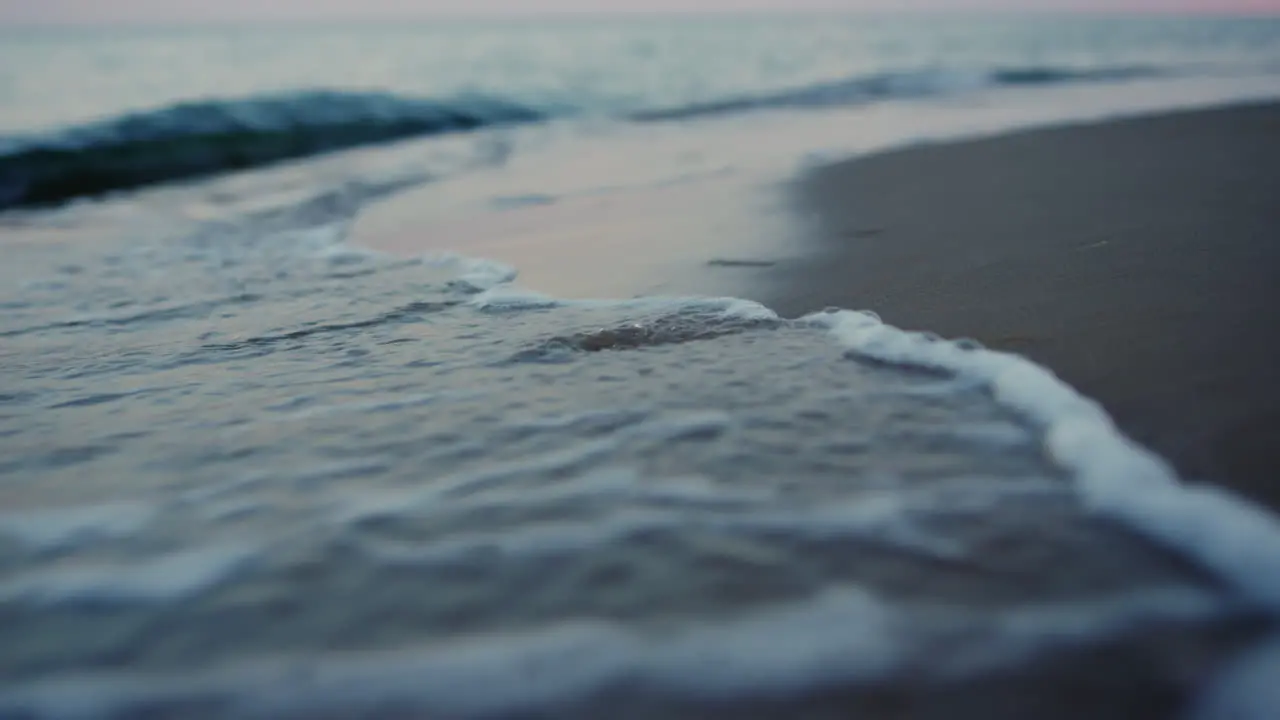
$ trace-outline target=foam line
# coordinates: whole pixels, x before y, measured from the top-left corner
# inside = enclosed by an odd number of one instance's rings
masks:
[[[941,340],[923,334],[906,332],[885,324],[870,312],[838,311],[810,315],[801,321],[829,329],[843,345],[858,354],[888,362],[941,369],[982,381],[1000,403],[1015,409],[1043,427],[1046,453],[1057,463],[1072,472],[1083,500],[1097,512],[1122,522],[1209,567],[1247,600],[1274,614],[1280,614],[1280,520],[1262,508],[1219,487],[1181,482],[1166,462],[1122,435],[1101,406],[1077,393],[1048,370],[1016,355],[987,350],[973,345]]]

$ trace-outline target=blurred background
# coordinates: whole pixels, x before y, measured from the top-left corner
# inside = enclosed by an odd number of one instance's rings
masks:
[[[1078,13],[1099,8],[1082,1],[994,10],[915,2],[905,13],[840,14],[863,4],[831,6],[818,15],[786,14],[781,4],[747,3],[748,16],[735,3],[710,3],[676,15],[636,14],[661,9],[618,2],[572,8],[554,3],[486,3],[476,7],[435,3],[220,4],[216,7],[135,2],[104,4],[9,2],[0,14],[0,153],[0,204],[15,205],[44,202],[402,138],[576,118],[629,122],[673,122],[764,109],[845,107],[900,99],[952,97],[994,87],[1029,87],[1270,73],[1277,70],[1280,29],[1274,19],[1171,16],[1150,11],[1247,12],[1259,5],[1186,2],[1178,8],[1146,1],[1107,6],[1105,16]]]

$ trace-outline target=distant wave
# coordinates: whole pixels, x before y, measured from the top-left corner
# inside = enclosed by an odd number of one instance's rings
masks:
[[[474,96],[440,100],[408,98],[388,93],[325,92],[316,91],[226,100],[188,102],[150,111],[121,116],[41,136],[0,139],[0,209],[30,205],[53,204],[75,198],[241,169],[358,146],[417,136],[473,130],[494,125],[534,122],[576,112],[619,116],[617,107],[542,107],[494,97]],[[1122,80],[1157,75],[1158,71],[1137,66],[1081,70],[1050,67],[1016,67],[983,72],[936,70],[867,75],[773,92],[621,114],[631,121],[667,121],[769,108],[815,108],[866,103],[895,98],[925,97],[992,86],[1022,86]]]
[[[1084,82],[1117,81],[1156,77],[1167,74],[1169,71],[1145,66],[1121,66],[1090,69],[1068,69],[1048,67],[1009,68],[995,71],[990,74],[992,82],[1001,85],[1038,85],[1071,82]]]
[[[1077,82],[1118,81],[1158,76],[1162,71],[1146,67],[1128,66],[1094,69],[1075,69],[1048,67],[1007,68],[988,71],[938,70],[913,71],[859,76],[770,93],[729,98],[702,103],[633,114],[633,119],[644,121],[674,120],[768,108],[815,108],[852,105],[892,99],[932,96],[987,87],[1048,85]]]
[[[356,146],[415,136],[472,130],[490,125],[536,121],[546,118],[551,112],[507,101],[477,96],[442,101],[407,98],[385,93],[305,92],[240,99],[187,102],[156,110],[122,116],[44,136],[0,139],[0,209],[24,205],[52,204],[73,198],[244,168]]]

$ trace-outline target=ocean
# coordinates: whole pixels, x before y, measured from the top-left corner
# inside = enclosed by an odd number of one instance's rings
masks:
[[[530,269],[491,258],[466,236],[391,254],[361,241],[370,228],[441,222],[490,227],[513,209],[608,198],[599,240],[619,225],[676,223],[728,264],[796,244],[753,215],[795,174],[826,160],[893,147],[1116,116],[1280,97],[1280,21],[1255,19],[827,17],[573,18],[351,26],[4,30],[0,47],[0,714],[2,718],[656,717],[1070,717],[1095,694],[1120,717],[1165,717],[1172,681],[1187,717],[1269,717],[1280,654],[1280,526],[1274,516],[1227,492],[1179,478],[1165,461],[1121,435],[1100,407],[1028,360],[881,324],[873,306],[785,318],[720,286],[665,293],[665,269],[618,257],[607,274],[646,278],[618,291],[588,267],[530,256]],[[1229,668],[1206,683],[1184,668],[1229,646]]]

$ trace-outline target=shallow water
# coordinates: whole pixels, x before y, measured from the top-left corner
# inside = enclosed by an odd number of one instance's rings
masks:
[[[378,713],[386,705],[451,716],[599,711],[598,698],[617,692],[675,708],[769,695],[790,715],[826,688],[875,687],[921,674],[941,681],[1006,670],[1019,657],[1055,657],[1055,647],[1107,643],[1169,625],[1197,647],[1210,648],[1254,616],[1222,579],[1090,511],[1067,469],[1047,455],[1043,425],[997,402],[980,378],[842,349],[824,316],[787,321],[746,300],[557,301],[513,287],[508,267],[456,257],[398,260],[342,244],[355,199],[329,197],[207,222],[170,223],[150,236],[128,220],[47,242],[8,242],[1,357],[6,369],[0,432],[4,512],[0,519],[0,622],[6,629],[0,710],[44,716],[130,716],[148,707],[167,717]],[[1139,686],[1186,693],[1190,681],[1157,673]]]

